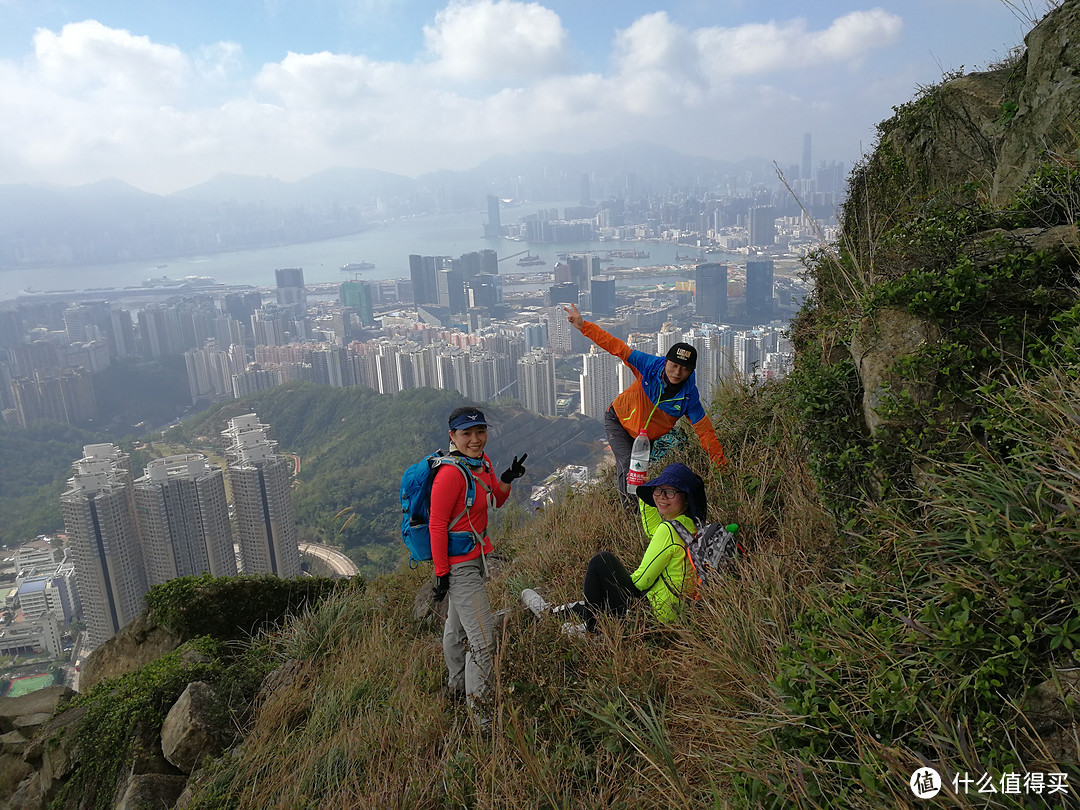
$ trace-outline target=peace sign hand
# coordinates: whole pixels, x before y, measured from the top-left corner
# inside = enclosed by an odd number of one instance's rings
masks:
[[[571,304],[567,307],[564,307],[564,311],[568,314],[568,322],[580,331],[584,325],[584,320],[575,304]]]

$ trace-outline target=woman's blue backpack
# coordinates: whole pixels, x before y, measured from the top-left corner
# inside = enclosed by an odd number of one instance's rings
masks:
[[[420,562],[432,559],[429,529],[431,488],[436,473],[441,465],[448,464],[459,470],[466,480],[465,508],[448,522],[448,527],[453,525],[472,507],[475,497],[474,478],[466,467],[453,457],[438,451],[407,468],[401,479],[400,494],[403,514],[401,528],[402,539],[410,553],[410,567],[414,567]],[[466,532],[449,532],[448,556],[459,556],[471,550],[475,542],[473,534]]]

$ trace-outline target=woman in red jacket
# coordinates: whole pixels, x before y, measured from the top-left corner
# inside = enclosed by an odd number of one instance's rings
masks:
[[[494,623],[484,584],[487,573],[486,556],[494,549],[486,533],[489,506],[500,507],[508,498],[512,482],[524,474],[526,455],[515,457],[510,467],[497,477],[484,450],[487,439],[487,424],[483,412],[473,406],[454,409],[449,418],[450,455],[456,463],[443,465],[436,473],[431,490],[429,527],[435,582],[432,595],[436,602],[448,597],[447,615],[443,639],[443,649],[448,671],[448,689],[452,698],[467,698],[470,706],[486,692],[491,669]],[[450,555],[451,532],[459,538],[463,532],[472,535],[472,547],[462,553]],[[462,472],[462,465],[472,474],[475,486],[475,498],[471,508],[466,509],[467,484]],[[456,541],[454,551],[461,550]]]

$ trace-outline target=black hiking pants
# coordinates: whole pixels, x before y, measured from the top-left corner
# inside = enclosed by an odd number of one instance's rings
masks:
[[[584,603],[576,603],[572,609],[584,622],[590,633],[595,629],[596,617],[599,613],[617,616],[625,616],[631,603],[645,595],[634,584],[629,573],[616,555],[609,551],[600,551],[590,561],[586,571],[584,585]]]

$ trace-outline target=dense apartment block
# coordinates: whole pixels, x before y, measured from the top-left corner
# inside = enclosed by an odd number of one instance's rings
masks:
[[[301,572],[298,538],[291,493],[292,475],[292,460],[277,452],[277,443],[267,437],[268,426],[259,422],[255,413],[232,418],[223,434],[231,443],[227,451],[228,473],[235,514],[235,536],[239,546],[244,574],[267,573],[287,578],[298,576]]]
[[[138,616],[143,607],[143,598],[147,587],[134,510],[131,477],[126,456],[110,443],[84,446],[84,457],[74,462],[74,474],[60,500],[66,529],[76,568],[76,576],[91,649],[97,647]]]
[[[148,585],[153,586],[177,577],[208,573],[215,576],[236,576],[237,570],[223,474],[220,468],[212,467],[202,454],[186,454],[152,460],[134,486],[135,509],[141,538]]]

